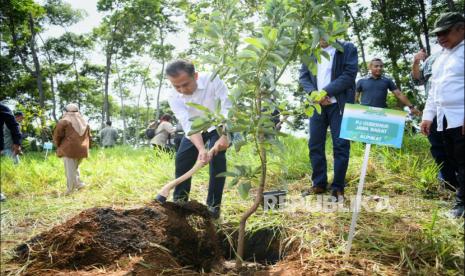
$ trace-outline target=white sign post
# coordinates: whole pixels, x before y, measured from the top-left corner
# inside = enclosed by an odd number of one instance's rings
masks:
[[[399,148],[401,147],[402,139],[404,130],[405,120],[407,113],[402,111],[378,108],[351,104],[346,104],[341,125],[340,138],[366,143],[364,158],[358,186],[355,204],[352,217],[347,246],[345,254],[345,258],[349,257],[354,237],[357,220],[359,215],[365,178],[370,154],[371,144],[384,145]]]
[[[46,160],[49,151],[53,149],[53,144],[50,142],[45,142],[43,146],[43,148],[46,152],[45,157]]]

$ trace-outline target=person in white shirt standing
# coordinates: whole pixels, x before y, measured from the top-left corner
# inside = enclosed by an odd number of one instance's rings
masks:
[[[210,175],[208,193],[206,202],[209,211],[214,219],[219,218],[223,191],[225,181],[225,177],[217,177],[218,174],[226,171],[226,159],[225,152],[229,145],[228,137],[224,135],[220,136],[214,126],[204,132],[188,135],[191,129],[192,123],[191,119],[196,116],[202,116],[204,112],[186,104],[191,103],[195,103],[206,107],[212,111],[216,110],[216,103],[219,99],[221,103],[221,113],[226,116],[231,105],[228,96],[228,90],[225,84],[217,76],[211,81],[211,74],[200,74],[196,71],[192,62],[184,60],[176,60],[168,65],[165,72],[174,89],[170,93],[168,101],[171,108],[186,134],[183,138],[176,154],[175,165],[175,175],[177,179],[192,168],[197,160],[210,164]],[[178,185],[175,189],[173,198],[175,202],[183,202],[188,200],[191,184],[191,178]],[[212,149],[216,144],[216,150],[213,154],[209,154],[206,145]]]
[[[463,15],[457,12],[449,12],[441,15],[435,23],[435,29],[431,32],[437,36],[438,42],[443,48],[432,67],[431,88],[423,113],[421,128],[422,133],[426,135],[430,133],[432,123],[435,116],[437,117],[437,130],[442,133],[447,159],[456,167],[458,184],[455,204],[451,212],[452,216],[457,218],[464,217],[465,191],[465,178],[464,174],[465,168],[465,146],[464,81],[464,51],[465,19]]]

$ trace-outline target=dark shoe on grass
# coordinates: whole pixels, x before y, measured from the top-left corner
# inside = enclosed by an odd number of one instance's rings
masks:
[[[220,218],[220,212],[221,214],[220,207],[214,207],[208,206],[208,211],[213,219],[216,220]]]
[[[311,194],[322,194],[326,192],[326,188],[321,187],[317,186],[314,186],[310,189],[309,189],[302,191],[302,197],[305,197]]]
[[[336,202],[343,202],[344,200],[344,191],[332,190],[331,194],[333,198],[334,197]]]
[[[158,203],[164,204],[166,202],[167,198],[159,194],[157,194],[154,199],[154,200],[160,202]]]
[[[465,216],[465,211],[464,204],[462,203],[456,203],[450,212],[450,216],[457,219],[460,218],[464,218]]]

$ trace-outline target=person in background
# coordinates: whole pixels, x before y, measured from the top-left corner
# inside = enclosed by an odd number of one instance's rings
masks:
[[[111,147],[113,147],[116,143],[118,138],[118,134],[117,130],[112,127],[112,123],[111,121],[107,121],[106,123],[106,127],[101,130],[100,133],[100,137],[101,143],[104,148]]]
[[[79,166],[83,158],[87,158],[88,156],[90,144],[90,128],[88,124],[80,114],[78,106],[72,103],[66,106],[64,115],[57,124],[53,134],[53,140],[57,148],[57,156],[63,158],[67,183],[67,189],[65,194],[67,195],[86,186],[80,179]]]
[[[464,209],[465,205],[465,124],[464,71],[464,57],[465,18],[461,13],[455,12],[449,12],[440,15],[435,24],[435,28],[432,32],[436,37],[442,49],[432,66],[431,87],[423,113],[422,122],[420,126],[422,133],[426,135],[430,135],[435,116],[437,120],[437,131],[441,133],[448,161],[452,164],[457,172],[457,189],[455,203],[450,213],[453,218],[460,218],[464,217],[465,213]]]
[[[15,119],[15,117],[9,108],[5,104],[0,103],[0,129],[3,129],[4,125],[10,130],[12,141],[12,150],[13,154],[17,155],[21,154],[21,134],[19,124]],[[0,151],[4,151],[4,139],[3,135],[4,135],[3,131],[0,131]],[[0,201],[2,202],[6,200],[6,198],[3,193],[2,194],[0,190]]]
[[[430,144],[430,152],[439,168],[438,178],[445,183],[446,188],[453,190],[455,190],[458,184],[454,167],[448,160],[441,133],[437,131],[437,118],[434,116],[428,137]],[[424,49],[422,49],[417,53],[415,54],[412,66],[411,77],[414,84],[418,86],[424,85],[426,99],[429,96],[431,89],[432,66],[441,52],[438,52],[428,57]],[[420,68],[420,61],[424,61],[422,66]]]
[[[170,115],[166,114],[162,116],[161,115],[160,122],[155,131],[155,136],[151,139],[150,143],[154,146],[155,149],[157,149],[165,151],[169,151],[170,149],[168,145],[168,142],[170,138],[170,136],[174,134],[176,130],[173,126],[171,122],[172,121],[172,117]]]
[[[359,102],[363,105],[384,108],[388,107],[386,102],[388,90],[392,92],[398,100],[408,107],[413,114],[418,116],[422,113],[417,109],[414,106],[404,94],[398,89],[393,80],[387,77],[383,74],[384,64],[382,60],[378,58],[374,58],[369,62],[370,76],[361,79],[357,82],[356,89],[356,102]]]
[[[343,52],[338,50],[332,46],[326,41],[320,40],[320,48],[329,55],[330,59],[322,57],[319,63],[315,57],[313,61],[317,66],[317,74],[313,75],[306,65],[302,64],[300,71],[299,83],[307,93],[323,90],[327,91],[327,96],[318,103],[321,105],[321,113],[315,112],[309,120],[310,124],[309,151],[312,169],[312,189],[309,191],[305,191],[301,194],[305,196],[312,192],[316,194],[320,194],[326,192],[328,183],[327,172],[327,164],[325,152],[325,148],[327,132],[329,126],[333,143],[334,167],[334,178],[331,188],[333,197],[337,200],[342,201],[344,196],[345,178],[349,163],[350,147],[350,142],[339,137],[344,108],[346,103],[353,103],[355,96],[355,80],[358,69],[358,60],[356,47],[351,42],[336,42],[343,48]]]
[[[187,104],[188,103],[194,103],[199,104],[213,111],[215,110],[217,101],[221,102],[221,113],[226,116],[231,105],[228,96],[229,91],[223,81],[216,77],[211,80],[211,74],[200,74],[195,71],[194,64],[189,61],[183,60],[176,60],[168,65],[165,72],[174,89],[170,93],[168,101],[171,108],[175,115],[179,120],[186,135],[182,139],[180,146],[176,154],[175,167],[175,174],[176,178],[180,177],[191,169],[198,160],[203,163],[210,163],[210,175],[207,199],[206,201],[210,214],[214,219],[218,219],[220,215],[220,209],[225,181],[225,177],[217,177],[218,174],[226,171],[226,151],[229,145],[228,137],[224,135],[220,135],[214,126],[211,127],[206,131],[189,135],[191,129],[192,123],[191,119],[197,116],[202,116],[203,112]],[[191,177],[176,187],[174,193],[174,202],[183,202],[188,200],[191,186]],[[215,149],[211,154],[205,146],[207,142],[210,149]]]
[[[14,149],[14,145],[13,136],[11,131],[6,124],[3,127],[3,149],[2,154],[9,157],[13,160],[14,164],[19,164],[20,160],[19,158],[19,154],[15,153]],[[14,113],[15,120],[20,125],[24,118],[24,114],[20,111],[18,111]]]

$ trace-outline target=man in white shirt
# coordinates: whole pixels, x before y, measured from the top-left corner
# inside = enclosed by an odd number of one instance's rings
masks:
[[[184,60],[177,60],[167,65],[166,74],[174,89],[172,90],[168,101],[171,108],[181,124],[186,134],[183,138],[176,154],[175,169],[176,178],[181,176],[192,168],[197,160],[210,164],[210,176],[207,200],[208,208],[214,219],[218,218],[220,214],[220,208],[225,180],[225,177],[217,177],[218,174],[226,171],[226,158],[225,153],[229,143],[227,136],[223,135],[220,137],[215,127],[211,127],[205,132],[188,135],[191,129],[192,123],[191,119],[196,116],[202,116],[204,112],[188,105],[188,103],[195,103],[206,107],[212,111],[216,110],[216,103],[219,99],[221,103],[221,113],[226,117],[231,104],[228,98],[228,90],[225,84],[217,76],[211,81],[211,74],[199,74],[191,62]],[[174,192],[174,202],[180,202],[187,201],[189,195],[191,184],[190,178],[177,186]],[[208,148],[213,148],[216,144],[216,150],[213,154],[209,154],[205,146],[208,141]]]
[[[440,54],[436,59],[432,67],[431,88],[423,113],[421,128],[422,134],[429,135],[433,120],[436,115],[437,119],[437,130],[442,133],[447,158],[456,169],[458,173],[457,177],[458,185],[455,205],[452,210],[451,215],[457,218],[464,216],[465,191],[464,173],[465,169],[465,117],[464,110],[465,106],[464,101],[464,49],[465,19],[462,14],[455,12],[450,12],[441,15],[435,23],[435,28],[432,33],[436,35],[439,43],[443,48]]]

